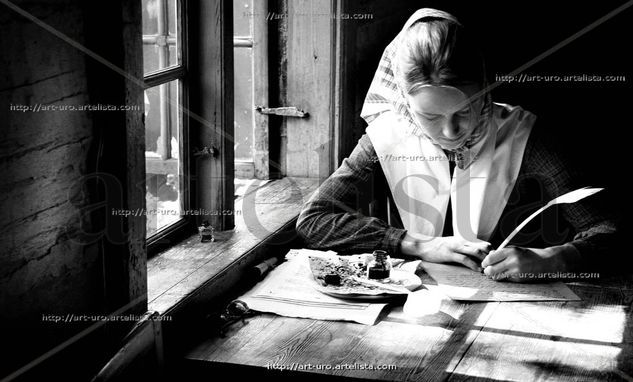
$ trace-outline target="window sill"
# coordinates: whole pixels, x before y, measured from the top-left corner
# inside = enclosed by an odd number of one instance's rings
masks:
[[[147,266],[148,290],[148,309],[163,314],[170,314],[190,303],[204,303],[209,299],[228,291],[238,283],[240,277],[246,269],[265,257],[265,249],[268,244],[276,245],[275,240],[290,230],[294,231],[294,224],[303,204],[318,187],[319,179],[313,178],[283,178],[266,184],[255,192],[250,192],[235,202],[235,228],[230,231],[215,232],[216,241],[211,243],[201,243],[197,235],[192,236],[150,259]]]

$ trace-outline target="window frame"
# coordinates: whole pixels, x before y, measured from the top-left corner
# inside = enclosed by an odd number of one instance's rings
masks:
[[[151,72],[143,77],[144,81],[143,91],[156,86],[167,84],[172,81],[178,81],[178,87],[177,108],[180,127],[178,143],[179,147],[179,156],[178,163],[180,194],[181,200],[180,205],[183,211],[192,208],[190,180],[191,175],[190,162],[190,145],[189,122],[187,115],[189,104],[189,86],[188,25],[188,0],[175,0],[176,6],[176,16],[181,22],[176,21],[176,38],[180,53],[180,63]],[[191,220],[189,216],[183,214],[179,220],[157,231],[152,235],[146,238],[148,257],[151,257],[189,231],[191,226]],[[167,148],[172,148],[170,140],[165,144]],[[145,165],[147,171],[147,158],[145,158]],[[167,155],[171,155],[171,150],[168,150]],[[170,102],[162,99],[161,102]]]
[[[148,258],[152,257],[196,233],[203,221],[207,220],[216,231],[234,229],[234,213],[224,214],[223,211],[234,211],[234,178],[233,123],[233,56],[232,45],[233,23],[232,0],[178,0],[182,19],[181,38],[181,65],[153,72],[145,77],[145,88],[176,78],[181,74],[187,73],[181,80],[186,91],[182,94],[184,104],[188,106],[183,108],[183,137],[180,141],[182,160],[182,173],[184,177],[183,198],[188,204],[183,204],[183,209],[192,213],[185,214],[181,220],[161,230],[151,237],[145,238]],[[204,148],[212,149],[212,154],[195,155],[193,151],[199,151]]]
[[[233,9],[232,0],[187,0],[188,18],[189,107],[188,111],[189,143],[190,149],[207,147],[214,150],[212,155],[189,156],[191,181],[190,194],[191,205],[203,212],[214,214],[190,216],[190,226],[194,232],[205,219],[217,230],[222,231],[234,228],[234,213],[226,214],[221,212],[234,210],[234,161],[233,138],[234,131],[233,60],[232,40],[233,36]]]

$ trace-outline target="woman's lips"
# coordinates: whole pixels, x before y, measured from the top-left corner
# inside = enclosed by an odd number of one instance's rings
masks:
[[[440,145],[445,149],[453,150],[458,148],[462,146],[465,142],[466,141],[465,136],[463,136],[459,138],[454,140],[449,140],[443,139],[439,141]]]

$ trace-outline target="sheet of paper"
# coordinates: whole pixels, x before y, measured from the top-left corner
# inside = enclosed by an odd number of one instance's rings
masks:
[[[437,283],[437,289],[452,299],[468,301],[576,301],[581,299],[574,292],[561,282],[541,283],[525,283],[503,282],[491,280],[485,275],[471,270],[462,266],[424,262],[420,263],[424,269]]]
[[[286,257],[286,261],[281,264],[267,275],[265,279],[240,298],[252,309],[263,312],[273,313],[284,316],[329,320],[336,320],[351,321],[373,326],[381,312],[387,304],[368,301],[354,301],[339,299],[323,294],[315,289],[313,278],[309,265],[308,254],[328,254],[320,251],[302,249],[300,250],[291,250]],[[327,251],[332,254],[336,252]]]

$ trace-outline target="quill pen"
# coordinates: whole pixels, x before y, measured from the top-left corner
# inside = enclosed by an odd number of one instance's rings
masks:
[[[564,194],[552,200],[527,218],[518,226],[511,233],[496,250],[500,250],[504,248],[517,233],[530,221],[539,214],[549,207],[556,204],[573,203],[603,190],[603,188],[594,188],[584,187]]]

